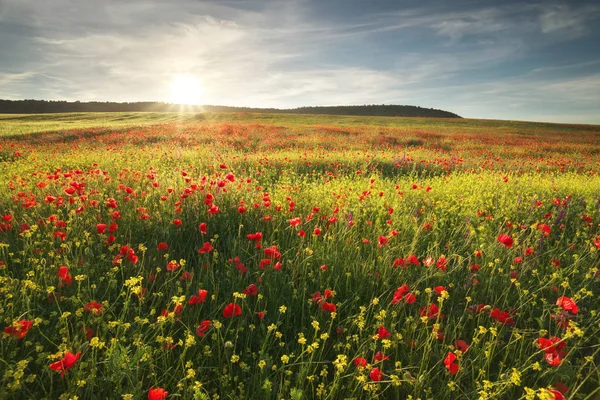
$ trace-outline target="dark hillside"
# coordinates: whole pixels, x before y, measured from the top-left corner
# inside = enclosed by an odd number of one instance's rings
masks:
[[[105,102],[79,102],[32,100],[0,100],[0,114],[28,114],[51,113],[80,112],[166,112],[183,110],[193,112],[245,112],[268,113],[307,114],[318,114],[372,116],[424,117],[445,118],[462,118],[456,114],[446,111],[415,106],[399,105],[371,105],[302,107],[290,109],[260,108],[237,107],[208,105],[202,106],[177,105],[158,102],[137,102],[127,103]]]

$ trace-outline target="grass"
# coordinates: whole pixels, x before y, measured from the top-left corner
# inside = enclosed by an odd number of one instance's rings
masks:
[[[161,388],[172,398],[307,398],[519,399],[560,398],[591,399],[600,392],[599,337],[600,151],[599,127],[493,121],[250,114],[126,114],[0,116],[0,197],[0,318],[6,333],[0,343],[0,398],[104,398],[109,387],[115,398],[163,398]]]

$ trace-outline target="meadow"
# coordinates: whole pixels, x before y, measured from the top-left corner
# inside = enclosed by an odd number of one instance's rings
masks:
[[[600,126],[566,125],[485,120],[240,114],[114,113],[106,114],[0,115],[0,394],[5,399],[481,399],[597,399],[600,393]]]

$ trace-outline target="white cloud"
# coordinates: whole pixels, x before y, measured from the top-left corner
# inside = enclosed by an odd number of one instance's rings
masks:
[[[0,0],[0,21],[28,27],[30,33],[24,43],[36,54],[28,63],[8,68],[9,59],[0,60],[0,97],[18,96],[76,100],[113,100],[118,101],[169,100],[170,78],[180,74],[192,74],[202,83],[206,103],[247,106],[288,107],[311,105],[386,103],[412,104],[446,109],[471,116],[494,116],[501,118],[540,104],[556,105],[568,102],[577,106],[585,102],[598,104],[598,77],[581,72],[575,78],[559,78],[565,67],[552,66],[536,68],[531,73],[498,80],[490,75],[486,81],[482,74],[499,64],[521,60],[534,50],[589,33],[592,20],[600,16],[600,7],[592,6],[509,3],[493,7],[483,6],[449,12],[428,6],[388,13],[362,13],[357,18],[327,23],[327,15],[318,20],[309,14],[311,3],[299,0],[260,2],[204,1],[180,0],[175,4],[167,0],[101,1],[70,1]],[[471,72],[479,72],[481,83],[461,83],[472,80]],[[375,47],[380,53],[368,53]]]

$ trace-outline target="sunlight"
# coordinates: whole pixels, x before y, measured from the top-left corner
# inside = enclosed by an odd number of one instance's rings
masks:
[[[202,88],[197,78],[189,75],[179,75],[174,78],[170,85],[171,97],[171,102],[175,104],[198,105],[202,102]]]

